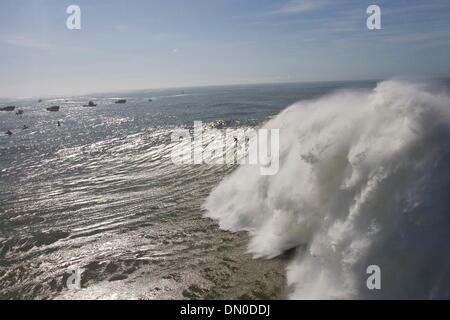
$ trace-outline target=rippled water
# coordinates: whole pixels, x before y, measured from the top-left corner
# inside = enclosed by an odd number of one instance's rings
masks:
[[[252,260],[246,253],[246,235],[222,232],[210,221],[202,217],[201,205],[212,190],[235,166],[174,165],[170,159],[171,144],[170,135],[175,127],[192,127],[194,119],[210,126],[245,128],[257,126],[293,102],[314,97],[344,86],[367,86],[372,84],[326,84],[308,85],[291,84],[160,90],[45,100],[40,104],[37,100],[3,101],[2,106],[13,104],[24,111],[23,116],[11,112],[0,112],[0,131],[12,130],[13,136],[0,135],[0,298],[275,298],[284,296],[284,259],[269,261]],[[70,265],[84,268],[81,290],[70,291],[65,288],[66,270]],[[53,105],[61,105],[60,112],[49,112],[44,109]],[[92,109],[82,106],[92,99],[98,106]],[[117,98],[128,99],[127,104],[114,104]]]

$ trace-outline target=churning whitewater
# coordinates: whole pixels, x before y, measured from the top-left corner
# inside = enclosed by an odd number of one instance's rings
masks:
[[[266,128],[280,129],[280,168],[275,176],[262,176],[256,166],[241,166],[215,188],[204,203],[208,217],[218,220],[221,228],[233,231],[244,230],[250,232],[251,238],[248,249],[255,257],[275,257],[290,249],[295,249],[295,255],[286,272],[292,299],[307,299],[438,298],[450,298],[450,252],[447,248],[450,241],[450,111],[450,95],[436,84],[392,80],[379,83],[374,90],[339,91],[316,100],[304,101],[292,105],[266,124]],[[381,290],[368,290],[366,283],[368,276],[367,267],[371,265],[378,265],[381,271]]]

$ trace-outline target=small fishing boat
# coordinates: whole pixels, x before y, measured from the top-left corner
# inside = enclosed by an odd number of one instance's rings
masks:
[[[95,107],[98,105],[96,104],[92,101],[89,101],[87,105],[83,105],[83,107]]]
[[[128,101],[125,99],[119,99],[114,102],[117,104],[124,104]]]
[[[13,111],[15,110],[15,106],[5,106],[7,107],[0,108],[0,111]]]
[[[25,112],[24,111],[19,109],[16,113],[16,115],[21,115]]]
[[[153,101],[150,97],[150,99],[148,99],[148,102],[152,102]]]
[[[59,111],[60,107],[61,106],[53,106],[46,108],[46,110],[51,112],[55,112]]]

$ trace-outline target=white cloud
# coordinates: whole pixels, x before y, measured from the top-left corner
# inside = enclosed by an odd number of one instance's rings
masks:
[[[22,36],[8,36],[4,37],[0,37],[0,42],[11,45],[19,47],[35,49],[44,50],[50,50],[53,48],[51,44],[42,41],[35,38],[33,38]]]
[[[406,32],[395,34],[387,35],[385,39],[389,42],[406,44],[411,43],[418,43],[422,45],[429,45],[438,44],[442,43],[438,40],[443,40],[446,44],[450,36],[450,32],[447,30],[440,31],[432,31],[426,32],[406,33]]]
[[[115,30],[120,31],[125,31],[129,29],[129,27],[125,25],[115,25],[114,28]]]
[[[274,11],[274,13],[286,14],[301,13],[315,11],[320,9],[327,5],[328,5],[329,1],[327,0],[290,0],[290,1],[282,5],[281,7]]]

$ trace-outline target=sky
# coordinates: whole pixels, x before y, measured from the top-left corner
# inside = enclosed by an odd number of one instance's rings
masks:
[[[450,75],[450,0],[397,0],[393,1],[357,0],[72,0],[0,0],[0,98],[66,95],[159,88],[248,83],[296,82],[378,79],[402,76],[411,77],[446,77]],[[370,30],[366,27],[367,7],[373,3],[381,8],[381,30]],[[66,27],[67,7],[74,4],[81,8],[81,30],[70,30]]]

